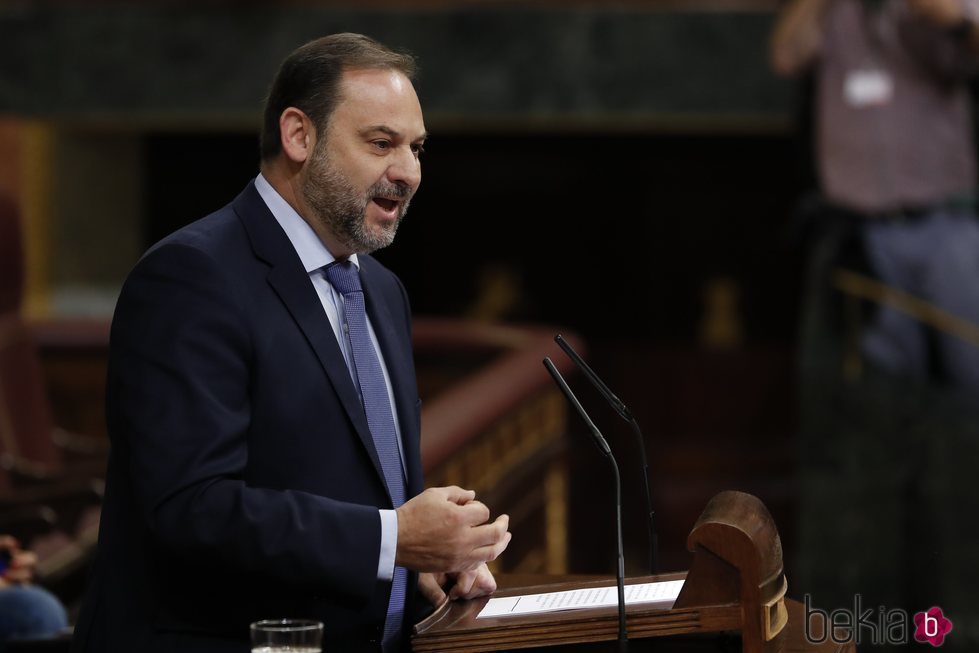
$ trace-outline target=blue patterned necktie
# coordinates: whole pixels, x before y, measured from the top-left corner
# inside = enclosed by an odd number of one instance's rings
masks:
[[[344,317],[348,333],[354,369],[369,427],[384,476],[385,482],[395,509],[405,502],[406,490],[393,412],[380,362],[369,333],[363,292],[357,268],[348,261],[338,261],[324,268],[327,281],[344,297]],[[403,618],[406,591],[407,571],[401,567],[395,567],[383,638],[385,652],[395,650],[398,644]]]

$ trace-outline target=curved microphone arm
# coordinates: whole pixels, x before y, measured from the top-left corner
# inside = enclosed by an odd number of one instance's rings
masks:
[[[560,347],[591,382],[599,392],[620,416],[631,425],[638,441],[643,469],[643,479],[649,541],[649,566],[651,574],[658,574],[658,539],[655,521],[655,514],[652,506],[650,484],[650,471],[645,446],[645,440],[637,421],[623,402],[619,399],[561,335],[557,334],[554,339]]]

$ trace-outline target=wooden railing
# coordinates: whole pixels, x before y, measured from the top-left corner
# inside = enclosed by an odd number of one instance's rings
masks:
[[[543,358],[550,355],[565,373],[569,365],[554,344],[552,328],[498,326],[428,319],[416,321],[414,338],[423,398],[427,375],[438,372],[424,361],[434,352],[436,359],[449,362],[460,358],[480,361],[448,387],[425,400],[422,413],[422,455],[428,486],[457,485],[474,490],[495,514],[508,513],[514,540],[506,556],[497,561],[497,571],[564,573],[567,569],[567,524],[566,403],[541,364]]]

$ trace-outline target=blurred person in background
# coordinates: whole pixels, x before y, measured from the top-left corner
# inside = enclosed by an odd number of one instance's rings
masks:
[[[869,265],[882,283],[917,296],[958,317],[979,325],[979,223],[975,215],[976,168],[968,81],[979,65],[979,0],[793,0],[781,11],[772,39],[771,56],[776,72],[790,77],[810,70],[815,74],[816,155],[821,190],[831,208],[862,220],[859,228]],[[864,356],[887,371],[925,377],[936,365],[951,383],[979,391],[979,348],[956,337],[937,334],[938,361],[930,361],[926,329],[912,317],[883,306],[861,342]]]
[[[970,83],[979,63],[979,0],[788,0],[778,14],[770,42],[772,67],[782,76],[811,76],[814,146],[820,201],[806,204],[810,213],[808,286],[803,321],[801,360],[800,485],[796,585],[823,606],[852,608],[857,593],[867,608],[882,606],[917,611],[939,604],[955,625],[945,648],[974,651],[979,638],[979,619],[972,598],[979,567],[979,529],[969,514],[975,511],[971,464],[979,454],[979,429],[975,407],[979,385],[979,346],[953,333],[932,328],[883,302],[874,304],[849,345],[842,333],[841,293],[831,287],[834,268],[864,268],[885,286],[910,294],[958,318],[979,326],[979,225],[975,209],[976,168]],[[855,351],[866,365],[848,368],[843,362]],[[873,650],[865,634],[859,650]]]
[[[0,535],[0,653],[5,650],[5,643],[14,639],[33,639],[54,636],[67,627],[66,611],[57,598],[44,589],[32,584],[37,557],[32,553],[21,549],[17,540],[8,535]]]

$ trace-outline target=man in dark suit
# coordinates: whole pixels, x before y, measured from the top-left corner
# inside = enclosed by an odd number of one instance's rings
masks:
[[[261,174],[228,206],[164,239],[146,253],[126,280],[112,324],[107,413],[112,443],[98,554],[74,643],[75,650],[103,653],[247,651],[248,623],[262,618],[307,617],[325,622],[325,651],[405,650],[406,634],[421,603],[442,601],[447,581],[451,597],[474,597],[496,589],[485,563],[501,553],[510,540],[506,515],[489,522],[489,510],[460,487],[423,490],[419,451],[420,409],[412,359],[409,303],[399,279],[366,254],[390,243],[420,181],[420,153],[427,133],[412,82],[413,60],[362,36],[342,33],[314,41],[293,52],[282,65],[270,92],[263,125]]]

